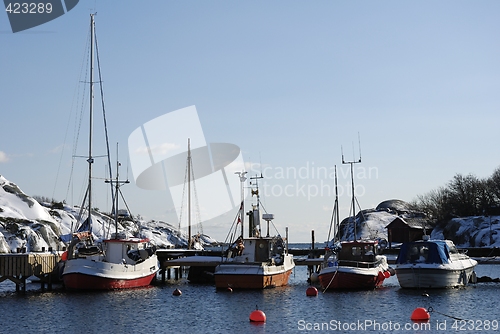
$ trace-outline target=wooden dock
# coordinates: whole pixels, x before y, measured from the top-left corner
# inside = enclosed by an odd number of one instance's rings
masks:
[[[191,271],[202,273],[206,271],[213,272],[216,266],[222,262],[222,251],[218,250],[197,250],[175,249],[161,249],[156,252],[160,266],[160,279],[163,284],[166,279],[171,279],[171,270],[174,269],[174,276],[175,280],[182,278],[182,274],[185,268],[189,267]],[[320,256],[324,254],[324,249],[289,249],[289,253],[295,256],[294,261],[296,266],[308,266],[311,271],[324,261]]]
[[[52,288],[52,283],[57,280],[58,274],[58,264],[61,259],[62,252],[52,252],[36,253],[33,252],[29,253],[18,253],[0,254],[0,283],[8,279],[16,284],[16,292],[26,292],[26,279],[32,276],[36,277],[40,280],[42,289],[44,291],[46,283],[50,291]]]

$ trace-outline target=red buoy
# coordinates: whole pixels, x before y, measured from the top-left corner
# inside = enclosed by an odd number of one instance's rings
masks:
[[[257,310],[252,311],[250,315],[249,320],[252,322],[265,322],[266,320],[266,316],[264,312],[260,310],[256,309]]]
[[[383,274],[386,279],[390,277],[391,275],[389,271],[385,271]]]
[[[318,295],[318,291],[316,287],[310,286],[312,287],[307,288],[306,292],[306,296],[316,296]]]
[[[413,321],[426,321],[430,320],[430,315],[428,311],[424,308],[422,307],[418,307],[412,312],[411,319]]]
[[[226,290],[228,292],[233,292],[233,289],[231,287],[227,287]]]
[[[173,293],[174,296],[178,296],[182,295],[182,294],[181,290],[180,290],[176,288]]]

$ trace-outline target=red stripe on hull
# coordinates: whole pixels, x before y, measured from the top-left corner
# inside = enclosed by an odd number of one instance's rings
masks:
[[[240,289],[262,289],[272,287],[278,287],[287,285],[292,270],[291,270],[278,274],[270,275],[226,274],[215,274],[215,282],[216,288],[226,288],[228,287]]]
[[[384,282],[378,276],[357,274],[340,272],[330,272],[328,273],[319,275],[320,286],[324,289],[333,289],[331,290],[340,289],[350,289],[367,290],[374,289],[382,284]],[[333,277],[334,273],[336,275]]]
[[[135,288],[149,286],[157,273],[135,279],[124,280],[120,279],[113,279],[76,273],[74,273],[63,275],[63,280],[65,288],[73,290],[103,290],[122,289]]]

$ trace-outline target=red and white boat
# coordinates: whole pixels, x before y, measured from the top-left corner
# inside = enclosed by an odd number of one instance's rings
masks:
[[[67,251],[63,256],[62,280],[66,289],[84,290],[122,289],[148,286],[156,276],[158,269],[158,263],[155,246],[150,243],[148,239],[132,237],[127,236],[123,233],[118,233],[118,203],[119,185],[128,181],[118,181],[118,162],[117,165],[116,180],[106,181],[117,186],[114,194],[115,232],[110,239],[105,239],[95,243],[92,231],[93,222],[92,207],[92,167],[94,160],[92,153],[93,82],[94,52],[94,14],[91,14],[91,20],[90,81],[90,125],[88,167],[88,186],[85,198],[86,205],[81,206],[86,208],[87,218],[77,232],[72,234],[72,238]],[[80,211],[81,218],[84,210]]]
[[[119,235],[115,238],[104,240],[96,245],[86,243],[91,241],[90,233],[73,233],[73,240],[69,247],[63,271],[62,277],[65,288],[73,290],[103,290],[133,288],[148,286],[156,276],[158,269],[158,262],[154,246],[150,244],[149,239],[133,238],[128,238],[123,235]]]
[[[386,278],[390,277],[393,271],[388,265],[386,257],[378,254],[380,248],[377,240],[365,239],[357,239],[357,234],[355,208],[353,165],[355,163],[361,162],[361,157],[359,161],[347,162],[351,167],[352,193],[352,210],[353,214],[352,218],[354,229],[354,241],[338,241],[339,214],[338,209],[337,177],[335,172],[335,179],[336,197],[332,217],[332,225],[336,228],[333,233],[333,239],[326,247],[325,256],[318,275],[319,282],[324,291],[329,290],[345,289],[362,290],[373,289],[381,285]],[[330,239],[330,233],[327,238]],[[344,158],[342,158],[344,164]]]
[[[291,273],[295,265],[293,259],[293,255],[289,254],[286,242],[280,235],[269,237],[269,225],[274,218],[274,214],[265,214],[261,215],[259,208],[259,203],[258,186],[256,190],[252,190],[252,195],[257,195],[257,203],[249,213],[249,237],[243,238],[243,226],[243,200],[240,208],[238,220],[235,231],[238,229],[238,225],[241,224],[241,234],[231,245],[227,250],[222,262],[215,269],[214,276],[216,288],[249,289],[260,289],[283,286],[287,285]],[[260,222],[261,218],[267,222],[267,237],[261,237],[262,233],[260,226]],[[245,181],[244,172],[240,174],[240,179],[242,183]],[[257,185],[257,179],[262,177],[253,177]]]
[[[318,276],[321,287],[325,290],[348,289],[355,289],[362,290],[373,289],[381,285],[385,279],[391,276],[388,264],[385,256],[377,254],[378,244],[377,240],[358,240],[354,241],[345,241],[335,244],[338,246],[333,249],[327,249],[324,261]]]

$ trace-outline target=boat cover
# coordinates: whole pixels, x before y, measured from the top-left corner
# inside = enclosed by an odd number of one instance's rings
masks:
[[[444,240],[433,240],[429,241],[420,241],[404,243],[401,246],[400,251],[396,263],[399,264],[411,263],[444,264],[449,263],[449,248]]]

